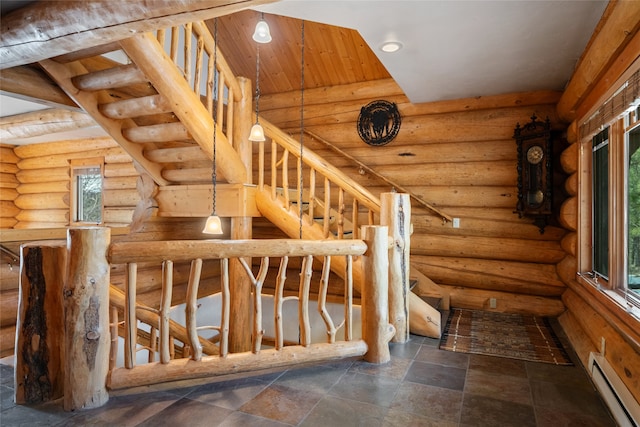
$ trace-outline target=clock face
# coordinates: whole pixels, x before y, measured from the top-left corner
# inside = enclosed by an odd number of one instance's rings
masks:
[[[537,164],[541,162],[544,156],[544,153],[542,147],[538,145],[535,145],[530,147],[527,151],[527,161],[531,164]]]

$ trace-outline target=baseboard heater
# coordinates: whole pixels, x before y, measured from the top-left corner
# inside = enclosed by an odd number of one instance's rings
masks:
[[[588,369],[594,383],[610,410],[617,423],[622,427],[640,427],[640,406],[633,396],[605,358],[599,353],[591,352],[589,358]]]

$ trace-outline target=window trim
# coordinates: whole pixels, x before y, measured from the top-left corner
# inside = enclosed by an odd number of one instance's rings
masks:
[[[102,180],[101,191],[103,196],[101,206],[101,220],[98,225],[104,224],[104,172],[104,158],[100,157],[93,158],[73,159],[69,160],[69,176],[70,182],[69,189],[70,193],[69,204],[69,219],[70,225],[96,225],[96,222],[77,221],[77,186],[75,170],[82,169],[89,167],[95,167],[99,168]]]

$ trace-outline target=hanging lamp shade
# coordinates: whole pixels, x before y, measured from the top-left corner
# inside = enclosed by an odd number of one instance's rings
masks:
[[[249,141],[256,142],[261,142],[265,141],[265,136],[263,127],[258,123],[257,123],[252,126],[249,137]]]
[[[259,43],[267,43],[271,42],[272,38],[270,34],[270,30],[267,22],[263,18],[256,24],[256,27],[253,36],[252,35],[253,40]]]
[[[216,215],[212,215],[208,217],[204,227],[202,233],[206,234],[219,235],[223,234],[221,222],[220,218]]]

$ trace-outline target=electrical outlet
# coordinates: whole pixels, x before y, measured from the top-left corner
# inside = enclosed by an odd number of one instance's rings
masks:
[[[460,228],[460,218],[453,218],[452,221],[452,227],[455,228]]]
[[[497,302],[496,298],[490,298],[489,303],[490,308],[495,309],[497,306]]]

